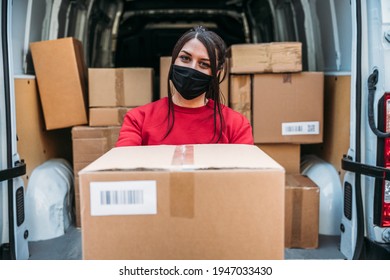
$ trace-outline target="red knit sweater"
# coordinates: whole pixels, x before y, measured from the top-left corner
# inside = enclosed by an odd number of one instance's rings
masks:
[[[187,108],[174,105],[174,124],[172,130],[165,139],[164,136],[167,131],[168,98],[166,97],[157,101],[129,110],[125,117],[116,146],[157,145],[164,145],[205,144],[216,142],[214,135],[214,121],[213,112],[214,101],[210,99],[207,105],[197,108]],[[222,106],[222,112],[224,117],[225,125],[220,141],[217,143],[244,144],[254,144],[252,129],[246,117],[226,106]]]

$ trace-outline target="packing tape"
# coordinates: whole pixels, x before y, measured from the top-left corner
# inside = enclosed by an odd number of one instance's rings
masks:
[[[124,83],[124,73],[123,69],[116,69],[115,74],[115,85],[116,101],[116,105],[119,106],[124,106]]]
[[[190,218],[194,218],[194,196],[195,176],[194,172],[189,172],[179,171],[177,172],[172,172],[170,175],[170,213],[172,217]],[[176,147],[173,156],[172,161],[172,165],[181,166],[189,165],[193,165],[194,161],[194,146],[190,145],[182,145]]]
[[[292,201],[293,205],[292,209],[292,217],[291,236],[291,244],[297,244],[301,243],[302,217],[303,192],[301,191],[293,191],[292,194]]]
[[[172,160],[172,165],[177,166],[177,165],[181,166],[188,165],[193,165],[194,163],[194,146],[192,145],[179,145],[181,146],[176,146]]]

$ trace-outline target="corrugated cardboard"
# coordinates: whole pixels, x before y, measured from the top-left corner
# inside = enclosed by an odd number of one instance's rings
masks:
[[[272,159],[255,146],[251,145],[216,145],[160,146],[143,146],[114,148],[79,172],[80,180],[82,219],[82,242],[84,259],[266,259],[284,259],[284,169]],[[133,191],[157,191],[146,198],[153,203],[141,203],[139,198],[120,203],[117,199],[108,201],[91,199],[91,194],[100,191],[105,199],[111,198],[123,191],[130,191],[131,184],[135,185]],[[151,206],[144,212],[138,209],[147,205]],[[148,184],[143,189],[141,184]]]
[[[229,106],[236,111],[241,113],[247,118],[250,123],[252,122],[252,112],[251,108],[252,104],[252,97],[251,99],[252,93],[252,75],[247,74],[239,75],[235,75],[231,74],[233,75],[229,75],[230,79],[230,87]]]
[[[121,126],[123,122],[124,117],[126,114],[131,108],[121,107],[109,107],[105,108],[101,107],[102,108],[90,108],[89,111],[89,126]]]
[[[81,227],[80,206],[79,196],[80,196],[78,172],[101,156],[115,146],[120,130],[120,126],[95,127],[83,126],[74,126],[72,130],[73,158],[73,166],[75,182],[75,223],[76,227]]]
[[[26,174],[22,176],[25,186],[27,188],[29,179],[33,170],[38,166],[42,164],[49,159],[59,157],[72,162],[71,135],[70,128],[47,131],[45,129],[44,121],[40,104],[36,80],[33,76],[24,78],[15,78],[15,95],[16,117],[16,126],[18,139],[17,144],[18,151],[20,158],[24,160],[26,164]]]
[[[341,164],[341,160],[347,152],[349,148],[350,140],[349,136],[350,130],[350,98],[351,76],[347,75],[340,76],[326,75],[325,77],[324,92],[324,136],[323,143],[312,145],[303,145],[303,151],[307,154],[315,154],[327,162],[331,163],[336,169],[340,175],[341,182],[343,181],[345,170],[342,169]]]
[[[256,144],[261,149],[281,165],[282,165],[287,173],[291,174],[300,173],[301,149],[301,144],[292,144],[276,143],[274,144]]]
[[[286,181],[285,206],[285,244],[286,248],[300,248],[313,249],[318,247],[319,227],[319,205],[320,191],[318,186],[309,178],[303,175],[297,174],[286,174]]]
[[[323,141],[324,88],[324,74],[321,72],[300,72],[302,73],[278,74],[256,74],[253,78],[253,130],[255,143],[295,143],[299,144],[320,143]]]
[[[134,107],[144,105],[152,101],[153,97],[153,84],[154,72],[153,68],[88,68],[89,94],[89,107]]]
[[[171,63],[171,58],[170,56],[168,57],[160,57],[160,98],[167,97],[168,95],[168,80],[169,70]],[[221,92],[223,96],[223,100],[225,105],[229,104],[229,75],[227,74],[225,78],[220,85],[220,92]]]
[[[168,79],[169,71],[171,63],[171,57],[169,56],[167,57],[160,57],[160,98],[167,97],[168,95]]]
[[[298,72],[302,71],[302,42],[273,42],[271,43],[247,44],[238,44],[230,46],[228,50],[228,55],[231,61],[230,73],[234,74],[253,73],[271,73],[294,72]]]
[[[64,38],[60,39],[36,42],[30,44],[33,62],[36,75],[46,128],[48,130],[71,127],[88,123],[87,114],[87,83],[86,79],[87,75],[81,42],[73,38]]]

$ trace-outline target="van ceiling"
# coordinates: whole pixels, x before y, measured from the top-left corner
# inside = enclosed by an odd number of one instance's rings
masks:
[[[202,25],[218,33],[225,41],[227,45],[257,41],[260,36],[259,32],[253,30],[261,30],[264,36],[261,41],[270,41],[272,36],[272,26],[268,1],[257,0],[253,1],[239,0],[223,1],[219,0],[215,1],[205,0],[192,1],[188,0],[177,1],[171,0],[158,1],[154,0],[131,0],[119,1],[96,0],[89,19],[89,30],[93,30],[89,35],[88,61],[90,67],[153,67],[158,74],[159,66],[159,57],[164,56],[170,56],[174,45],[178,38],[187,30],[197,25]],[[266,22],[266,28],[253,28],[256,17],[258,22]],[[252,19],[250,12],[254,7],[258,12]]]

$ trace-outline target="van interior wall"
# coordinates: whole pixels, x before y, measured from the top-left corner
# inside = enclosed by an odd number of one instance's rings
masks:
[[[13,34],[15,75],[35,74],[28,49],[29,42],[51,39],[56,36],[73,36],[84,42],[85,57],[89,67],[151,67],[155,68],[154,99],[159,98],[159,57],[170,55],[174,43],[181,34],[195,23],[204,24],[222,35],[229,45],[247,42],[248,38],[244,30],[243,22],[235,18],[214,15],[206,19],[187,18],[188,16],[177,21],[178,16],[164,20],[163,15],[149,17],[145,14],[135,15],[121,21],[116,32],[112,31],[119,12],[125,13],[128,5],[152,5],[152,1],[63,1],[58,9],[49,8],[46,0],[34,0],[29,12],[29,1],[15,1],[13,9]],[[302,56],[304,71],[322,71],[326,72],[325,89],[324,143],[314,145],[303,145],[301,151],[303,155],[313,153],[332,163],[342,176],[343,172],[340,167],[342,155],[346,153],[349,145],[349,121],[349,98],[351,53],[350,55],[351,27],[350,0],[335,1],[331,0],[303,1],[247,1],[247,6],[242,8],[246,11],[249,26],[252,27],[249,38],[251,42],[260,42],[298,40],[303,43]],[[62,150],[58,155],[62,154],[71,160],[71,140],[69,136],[61,136],[58,143]],[[63,16],[54,13],[68,13],[74,15],[73,21],[67,23]],[[60,18],[59,25],[69,24],[66,28],[52,24],[56,18]],[[166,5],[177,5],[175,1],[164,1],[159,7]],[[211,2],[220,3],[226,1],[200,1],[211,8]],[[86,22],[89,10],[90,18]],[[25,139],[19,138],[21,143]]]

